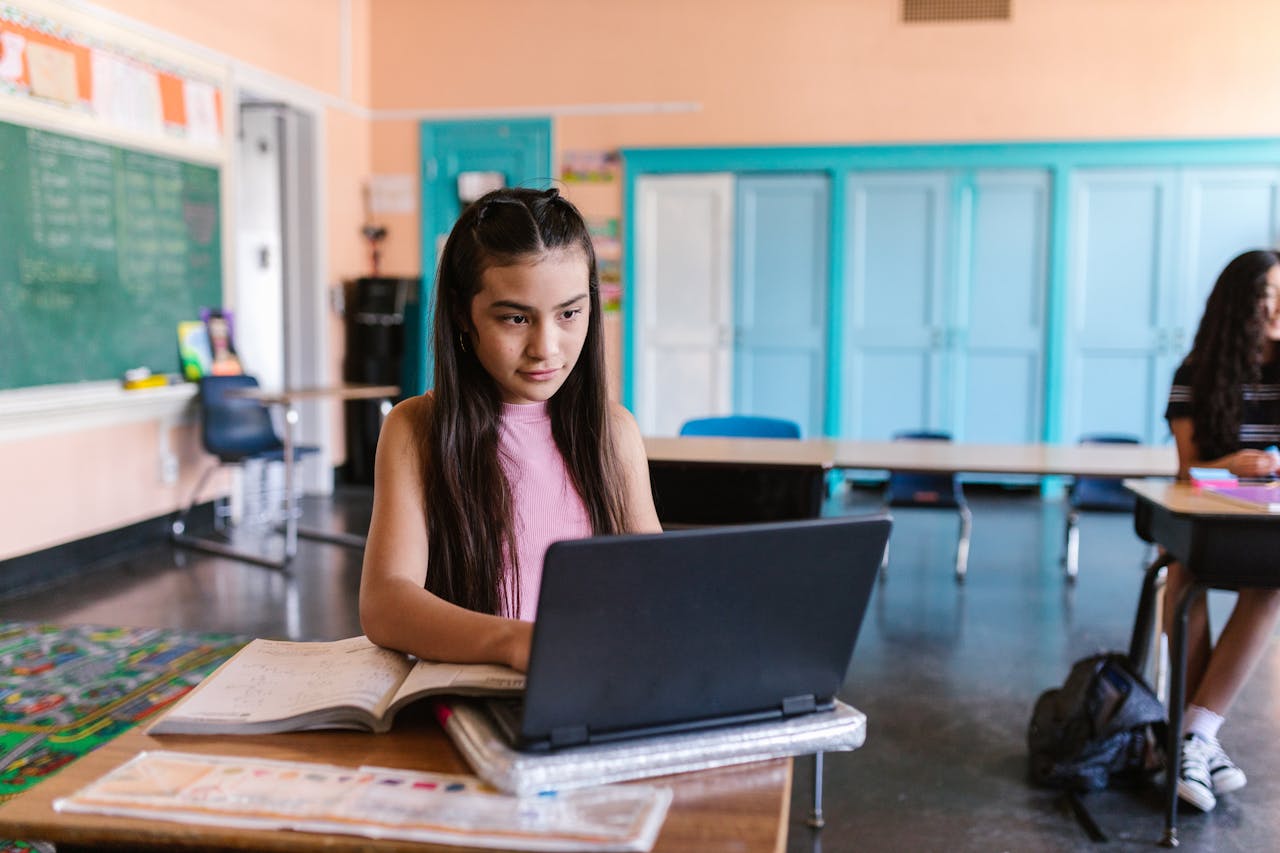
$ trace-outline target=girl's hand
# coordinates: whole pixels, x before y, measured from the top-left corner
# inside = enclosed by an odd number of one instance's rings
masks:
[[[1280,456],[1267,451],[1259,450],[1240,450],[1228,457],[1228,470],[1239,477],[1253,478],[1268,477],[1280,469]]]

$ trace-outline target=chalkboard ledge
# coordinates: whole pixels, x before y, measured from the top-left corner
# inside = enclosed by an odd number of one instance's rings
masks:
[[[17,441],[34,437],[148,420],[168,421],[175,425],[189,421],[195,414],[194,400],[199,387],[193,383],[125,391],[117,380],[37,387],[0,391],[0,442]]]

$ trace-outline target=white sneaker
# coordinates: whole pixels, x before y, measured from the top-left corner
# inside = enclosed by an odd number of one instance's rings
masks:
[[[1207,764],[1214,794],[1219,795],[1236,791],[1243,787],[1247,784],[1247,778],[1245,774],[1227,755],[1217,740],[1213,739],[1210,744],[1212,750],[1207,759]]]
[[[1177,791],[1180,798],[1191,805],[1205,812],[1211,811],[1216,805],[1216,799],[1209,767],[1209,760],[1217,745],[1195,734],[1188,733],[1184,738],[1182,744]]]

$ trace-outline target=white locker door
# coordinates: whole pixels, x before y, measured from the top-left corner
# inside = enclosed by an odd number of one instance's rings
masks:
[[[635,414],[645,435],[675,435],[685,419],[732,412],[732,244],[734,181],[732,174],[648,176],[637,180],[636,283],[632,290],[636,322]]]

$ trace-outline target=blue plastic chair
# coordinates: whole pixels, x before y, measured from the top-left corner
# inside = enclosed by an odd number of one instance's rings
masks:
[[[728,416],[696,418],[686,421],[680,428],[679,435],[686,436],[779,438],[797,439],[801,437],[800,425],[790,420],[762,416],[732,415]]]
[[[206,376],[200,380],[201,435],[203,448],[217,460],[200,477],[189,501],[171,525],[172,539],[177,544],[278,568],[280,561],[266,559],[254,554],[233,549],[223,542],[196,537],[186,534],[187,521],[209,478],[224,465],[239,465],[253,461],[268,463],[284,461],[284,445],[276,430],[267,406],[255,399],[236,396],[229,392],[259,388],[258,380],[250,375]],[[214,500],[214,527],[221,532],[230,513],[225,496]],[[295,462],[320,451],[316,446],[294,445],[291,452]]]
[[[1062,560],[1066,577],[1070,581],[1075,581],[1078,575],[1079,523],[1081,511],[1097,511],[1133,513],[1135,504],[1135,496],[1123,487],[1122,480],[1117,478],[1089,477],[1076,477],[1068,492],[1068,507],[1064,534],[1065,546]],[[1135,445],[1140,443],[1140,439],[1132,434],[1087,434],[1080,439],[1079,444],[1116,444]]]
[[[890,471],[884,498],[885,506],[891,508],[914,508],[953,509],[958,512],[960,519],[955,565],[956,582],[963,582],[966,576],[972,524],[972,515],[965,499],[958,476],[952,473],[904,472]],[[948,432],[916,430],[896,432],[892,437],[894,441],[923,441],[950,442],[953,438]],[[887,547],[882,564],[882,580],[888,564],[889,552]]]

